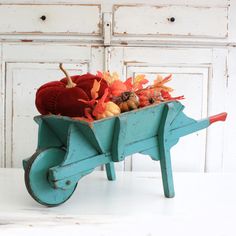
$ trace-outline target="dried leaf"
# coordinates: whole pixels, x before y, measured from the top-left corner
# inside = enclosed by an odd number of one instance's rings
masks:
[[[92,109],[90,108],[85,108],[85,116],[83,117],[72,117],[72,119],[77,120],[79,120],[89,122],[93,122],[94,120],[94,119],[91,114],[92,113]]]
[[[79,99],[77,100],[86,104],[91,107],[92,107],[96,104],[96,100],[94,99],[88,101],[83,99]]]
[[[129,77],[124,83],[127,89],[127,91],[132,91],[133,87],[132,80],[133,82],[133,78],[131,77]]]
[[[133,87],[133,91],[140,90],[138,89],[143,89],[143,85],[149,82],[145,77],[145,75],[137,75],[134,79]]]
[[[111,73],[107,71],[108,72],[103,72],[97,71],[97,77],[98,75],[101,79],[102,78],[108,82],[108,84],[112,84],[114,81],[119,80],[119,76],[118,73],[115,72],[111,74]]]
[[[154,82],[154,86],[157,88],[159,88],[167,92],[171,92],[174,90],[170,87],[164,86],[164,84],[165,84],[171,80],[172,78],[172,74],[169,75],[164,78],[160,75],[157,75],[156,81],[155,79]]]
[[[103,113],[105,110],[105,101],[109,93],[107,88],[106,90],[105,88],[105,91],[103,95],[100,99],[96,100],[97,102],[97,104],[96,104],[94,109],[93,110],[92,115],[96,117],[96,115],[97,117],[99,113]]]
[[[116,96],[120,96],[121,94],[122,93],[126,91],[127,91],[127,87],[126,86],[123,82],[119,80],[115,80],[109,87],[109,88],[111,95]]]
[[[92,99],[97,99],[98,95],[98,90],[99,92],[101,80],[99,81],[98,82],[95,78],[92,89],[91,90],[91,95]]]
[[[161,89],[161,94],[163,98],[165,101],[180,100],[185,99],[183,95],[181,96],[176,97],[172,97],[169,93],[169,92],[162,90]]]

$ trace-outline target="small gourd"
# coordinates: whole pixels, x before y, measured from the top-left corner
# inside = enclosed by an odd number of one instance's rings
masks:
[[[109,101],[109,102],[104,103],[104,108],[105,108],[103,112],[101,113],[97,113],[95,116],[96,119],[99,120],[97,119],[102,119],[107,117],[111,117],[117,115],[118,115],[122,112],[121,111],[118,105],[113,102]]]
[[[121,112],[125,112],[136,109],[139,107],[139,100],[137,96],[134,92],[123,92],[120,97],[119,96],[116,100],[116,102],[120,108]]]
[[[164,100],[163,99],[161,95],[160,91],[153,89],[146,89],[148,90],[143,90],[138,93],[139,100],[140,104],[140,107],[143,107],[156,103],[154,104],[159,103]]]

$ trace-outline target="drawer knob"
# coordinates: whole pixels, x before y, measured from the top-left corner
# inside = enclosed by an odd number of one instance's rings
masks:
[[[46,19],[46,16],[44,15],[43,15],[39,18],[43,21],[47,20]]]
[[[172,17],[168,18],[168,21],[173,22],[175,22],[175,17]]]

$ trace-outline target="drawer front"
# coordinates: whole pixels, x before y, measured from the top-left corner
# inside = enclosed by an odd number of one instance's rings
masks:
[[[115,5],[113,9],[114,18],[113,27],[113,34],[119,36],[168,36],[199,37],[222,38],[227,38],[227,17],[228,11],[227,7],[203,7],[181,6],[153,6]]]
[[[101,12],[100,5],[0,5],[0,34],[60,34],[83,35],[101,35]]]

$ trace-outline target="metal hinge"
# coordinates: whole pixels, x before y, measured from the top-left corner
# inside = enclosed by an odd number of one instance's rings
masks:
[[[112,26],[112,13],[108,12],[104,12],[106,13],[103,13],[103,38],[104,42],[103,42],[105,46],[109,46],[111,43]]]

